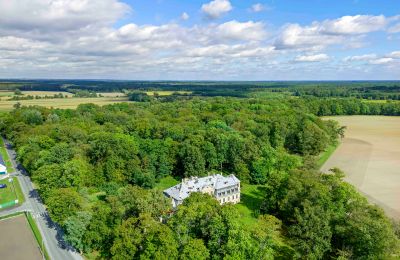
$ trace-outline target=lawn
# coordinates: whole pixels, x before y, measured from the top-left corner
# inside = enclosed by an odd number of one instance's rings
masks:
[[[318,169],[320,169],[325,163],[333,153],[339,145],[339,143],[334,145],[329,145],[326,150],[319,155],[317,162]]]
[[[244,225],[245,227],[250,228],[255,224],[259,213],[259,209],[263,200],[265,192],[263,185],[253,185],[249,184],[241,183],[241,202],[235,205],[241,216],[240,220]]]
[[[13,176],[13,182],[9,182],[9,178],[0,181],[0,184],[5,184],[8,186],[5,188],[0,189],[0,204],[2,204],[14,201],[16,199],[18,199],[18,203],[21,204],[25,201],[24,195],[23,194],[19,183],[17,178]]]
[[[0,184],[5,184],[8,186],[5,188],[0,189],[0,204],[3,204],[8,202],[13,201],[17,198],[12,186],[13,184],[9,182],[9,178],[2,180],[1,179]]]
[[[6,150],[3,139],[1,137],[0,139],[0,153],[6,165],[5,165],[7,168],[7,172],[10,173],[14,172],[15,171],[9,158],[9,156]]]
[[[164,190],[170,187],[174,186],[179,183],[179,181],[175,179],[171,176],[168,176],[161,179],[160,180],[155,186],[155,189]]]

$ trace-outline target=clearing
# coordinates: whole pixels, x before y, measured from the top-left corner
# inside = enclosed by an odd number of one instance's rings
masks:
[[[328,119],[332,119],[347,127],[344,138],[339,146],[332,155],[326,162],[321,169],[324,173],[333,167],[337,167],[343,170],[346,174],[346,180],[353,185],[372,202],[381,206],[390,217],[400,219],[400,121],[400,117],[372,116],[339,116],[337,117],[328,117]]]
[[[34,259],[43,259],[42,255],[32,230],[24,214],[0,220],[0,259],[11,259],[15,260]]]

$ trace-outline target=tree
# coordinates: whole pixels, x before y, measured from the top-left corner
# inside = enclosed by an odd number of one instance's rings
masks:
[[[183,174],[185,177],[194,176],[203,176],[205,173],[205,161],[203,156],[202,153],[198,147],[192,145],[185,141],[180,150],[180,159],[182,163],[183,170]]]
[[[86,249],[86,245],[83,239],[84,235],[86,231],[86,228],[90,222],[92,215],[88,212],[77,212],[76,215],[71,216],[66,219],[63,225],[63,227],[65,231],[65,240],[71,245],[75,248],[81,251],[81,253]]]
[[[330,227],[330,214],[321,207],[312,205],[310,201],[306,200],[297,208],[295,208],[294,217],[295,223],[289,227],[289,235],[294,242],[294,246],[297,250],[300,256],[309,259],[319,259],[323,258],[324,254],[331,249],[330,242],[332,234]]]
[[[200,260],[204,260],[208,259],[210,254],[207,248],[204,244],[203,240],[199,239],[189,239],[189,241],[183,246],[182,250],[179,254],[179,258],[182,260],[190,260],[195,259]]]
[[[111,251],[112,259],[119,259],[123,260],[128,259],[176,259],[178,256],[178,245],[175,240],[171,229],[167,226],[155,220],[149,214],[143,214],[136,218],[130,218],[125,221],[116,229],[114,242]]]
[[[45,201],[49,209],[49,213],[53,220],[61,224],[70,216],[73,216],[77,212],[82,209],[82,199],[78,193],[74,190],[70,188],[62,188],[60,189],[56,189],[51,191],[48,197]]]

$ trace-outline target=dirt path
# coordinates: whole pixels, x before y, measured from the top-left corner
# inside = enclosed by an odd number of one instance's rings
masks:
[[[321,170],[325,172],[334,167],[340,167],[346,174],[346,180],[357,188],[368,197],[370,201],[379,205],[385,210],[388,215],[394,218],[400,219],[400,117],[366,116],[342,116],[330,118],[338,121],[342,125],[347,126],[346,136],[339,147],[327,161]]]

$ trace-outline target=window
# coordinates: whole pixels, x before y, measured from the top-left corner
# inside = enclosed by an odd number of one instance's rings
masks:
[[[223,198],[223,202],[225,202],[225,198]]]

